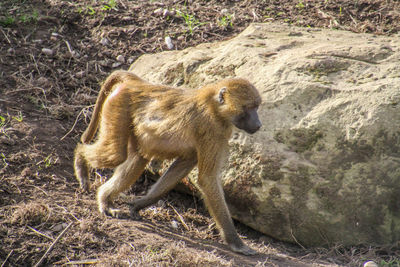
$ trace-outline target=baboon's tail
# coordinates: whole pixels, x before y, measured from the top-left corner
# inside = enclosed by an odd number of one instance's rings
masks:
[[[95,107],[92,115],[91,120],[87,128],[82,135],[81,138],[82,143],[89,143],[93,139],[98,127],[100,120],[100,115],[105,101],[112,90],[114,85],[121,82],[131,79],[136,80],[141,79],[132,73],[127,71],[117,70],[119,71],[115,71],[107,78],[102,86],[95,104]]]

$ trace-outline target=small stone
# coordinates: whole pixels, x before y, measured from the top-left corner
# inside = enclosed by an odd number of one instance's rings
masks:
[[[128,59],[127,62],[128,64],[132,64],[134,61],[134,57],[133,59],[132,57]]]
[[[182,35],[178,37],[177,40],[181,41],[185,39],[186,38]]]
[[[13,48],[9,48],[8,50],[7,48],[7,53],[12,54],[16,53],[15,52],[15,49]]]
[[[78,72],[74,75],[78,78],[82,78],[86,73],[85,71],[80,71]]]
[[[177,221],[173,220],[171,222],[171,227],[175,229],[178,229],[178,225]]]
[[[32,171],[29,167],[25,167],[21,172],[21,176],[24,177],[28,177],[32,175]]]
[[[52,227],[52,231],[57,232],[58,232],[62,230],[68,226],[69,225],[65,223],[62,223],[58,224]]]
[[[164,207],[165,205],[165,201],[161,200],[160,199],[157,203],[157,206],[160,207]]]
[[[55,52],[51,49],[47,48],[42,48],[42,53],[46,54],[44,55],[52,56],[54,53]]]
[[[100,66],[107,67],[109,64],[110,63],[106,60],[102,60],[98,61],[98,63]]]
[[[159,16],[163,14],[163,9],[161,8],[159,8],[153,11],[153,13],[154,15]]]
[[[363,266],[364,267],[378,267],[378,264],[373,261],[368,261],[364,263]]]
[[[108,39],[104,37],[104,38],[101,39],[100,43],[105,46],[109,46],[111,44],[109,40]]]
[[[167,10],[169,9],[164,9],[163,12],[163,16],[164,18],[169,16],[173,16],[177,13],[173,10],[174,11]]]
[[[36,80],[37,85],[41,87],[48,86],[49,80],[45,77],[42,76],[40,77]]]
[[[116,62],[112,64],[112,68],[116,68],[122,65],[122,63],[120,62]]]
[[[171,50],[175,47],[174,46],[172,42],[172,39],[168,36],[166,37],[165,38],[165,42],[169,50]]]
[[[118,62],[125,63],[125,59],[124,56],[120,55],[118,55],[116,59]]]
[[[88,220],[82,219],[79,225],[80,229],[80,230],[85,231],[93,231],[94,226],[92,221]]]
[[[79,52],[75,51],[73,51],[70,53],[71,57],[77,58],[81,57],[80,56]]]
[[[222,15],[224,15],[228,13],[228,9],[225,8],[221,10],[220,13]]]

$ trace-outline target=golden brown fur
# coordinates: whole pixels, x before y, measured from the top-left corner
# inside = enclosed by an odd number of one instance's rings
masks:
[[[113,216],[119,211],[111,208],[111,202],[118,194],[132,185],[141,174],[150,159],[176,159],[169,169],[150,190],[147,195],[133,201],[132,213],[155,202],[171,189],[197,165],[199,170],[198,183],[207,206],[221,231],[224,239],[233,250],[248,255],[256,253],[240,240],[234,228],[224,197],[221,185],[217,176],[227,148],[233,125],[250,133],[256,132],[261,126],[257,113],[257,109],[261,101],[258,91],[245,79],[227,79],[215,84],[207,85],[197,90],[184,90],[172,87],[151,84],[126,71],[116,71],[107,78],[99,94],[90,124],[82,137],[83,144],[76,145],[74,166],[76,177],[85,191],[89,188],[89,166],[95,168],[116,168],[113,177],[98,189],[97,199],[100,212]],[[94,143],[88,144],[93,138],[100,123],[98,138]]]

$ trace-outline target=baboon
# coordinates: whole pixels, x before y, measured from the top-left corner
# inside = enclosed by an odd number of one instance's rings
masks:
[[[115,217],[119,211],[112,208],[111,202],[119,193],[128,188],[138,179],[151,159],[175,159],[171,166],[153,186],[145,196],[136,198],[131,204],[131,212],[134,216],[138,210],[154,203],[169,191],[197,165],[199,170],[198,185],[209,211],[221,232],[223,239],[233,251],[248,255],[257,253],[242,242],[236,231],[227,206],[218,174],[228,148],[228,141],[232,132],[233,125],[251,134],[259,130],[261,126],[257,111],[262,100],[256,88],[244,79],[226,79],[214,84],[207,85],[197,90],[183,90],[178,88],[148,83],[129,71],[115,71],[107,78],[100,91],[89,126],[83,134],[81,140],[83,144],[78,144],[75,151],[74,167],[76,176],[83,190],[89,189],[89,168],[116,168],[112,177],[98,189],[97,198],[99,212]],[[96,132],[99,125],[99,133],[96,142],[89,144]]]

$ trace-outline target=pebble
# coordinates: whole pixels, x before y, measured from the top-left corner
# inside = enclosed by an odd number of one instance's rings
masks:
[[[173,10],[171,11],[167,9],[164,9],[163,12],[163,16],[164,18],[169,16],[173,16],[177,13]]]
[[[105,37],[101,39],[100,43],[105,46],[109,46],[110,45],[110,41],[106,38]]]
[[[221,10],[220,13],[222,15],[224,15],[228,13],[228,9],[225,9],[225,8]]]
[[[32,175],[33,174],[32,171],[29,167],[25,167],[21,172],[21,176],[24,177],[28,177]]]
[[[160,207],[165,207],[165,201],[161,200],[160,199],[157,203],[157,206]]]
[[[132,64],[134,61],[134,57],[133,59],[132,57],[128,59],[127,62],[128,64]]]
[[[57,232],[62,230],[68,226],[69,225],[65,223],[61,223],[59,224],[58,224],[52,227],[52,231]]]
[[[46,48],[42,48],[42,53],[47,54],[45,55],[51,56],[55,53],[54,52],[52,49]]]
[[[116,62],[112,64],[112,68],[116,68],[122,65],[122,63],[120,62]]]
[[[153,13],[154,15],[159,16],[162,14],[163,14],[163,9],[161,8],[159,8],[153,11]]]
[[[78,72],[74,75],[78,78],[82,78],[85,74],[87,72],[83,71],[80,71]]]
[[[72,51],[70,54],[71,57],[78,58],[80,57],[80,54],[76,51]]]
[[[15,49],[13,48],[9,48],[8,50],[7,48],[7,53],[12,54],[16,53],[15,52]]]
[[[174,46],[172,42],[172,39],[168,36],[166,37],[165,38],[165,42],[169,50],[171,50],[175,47]]]
[[[178,229],[178,222],[174,220],[172,220],[171,223],[172,228],[177,229]]]
[[[46,78],[42,76],[40,77],[36,80],[37,85],[41,87],[46,86],[48,86],[49,80]]]
[[[125,59],[123,55],[118,55],[116,58],[117,61],[123,63],[125,63]]]
[[[363,266],[364,267],[378,267],[378,264],[373,261],[368,261],[364,263]]]
[[[107,60],[101,60],[99,61],[98,62],[98,63],[100,66],[107,67],[109,64]]]

